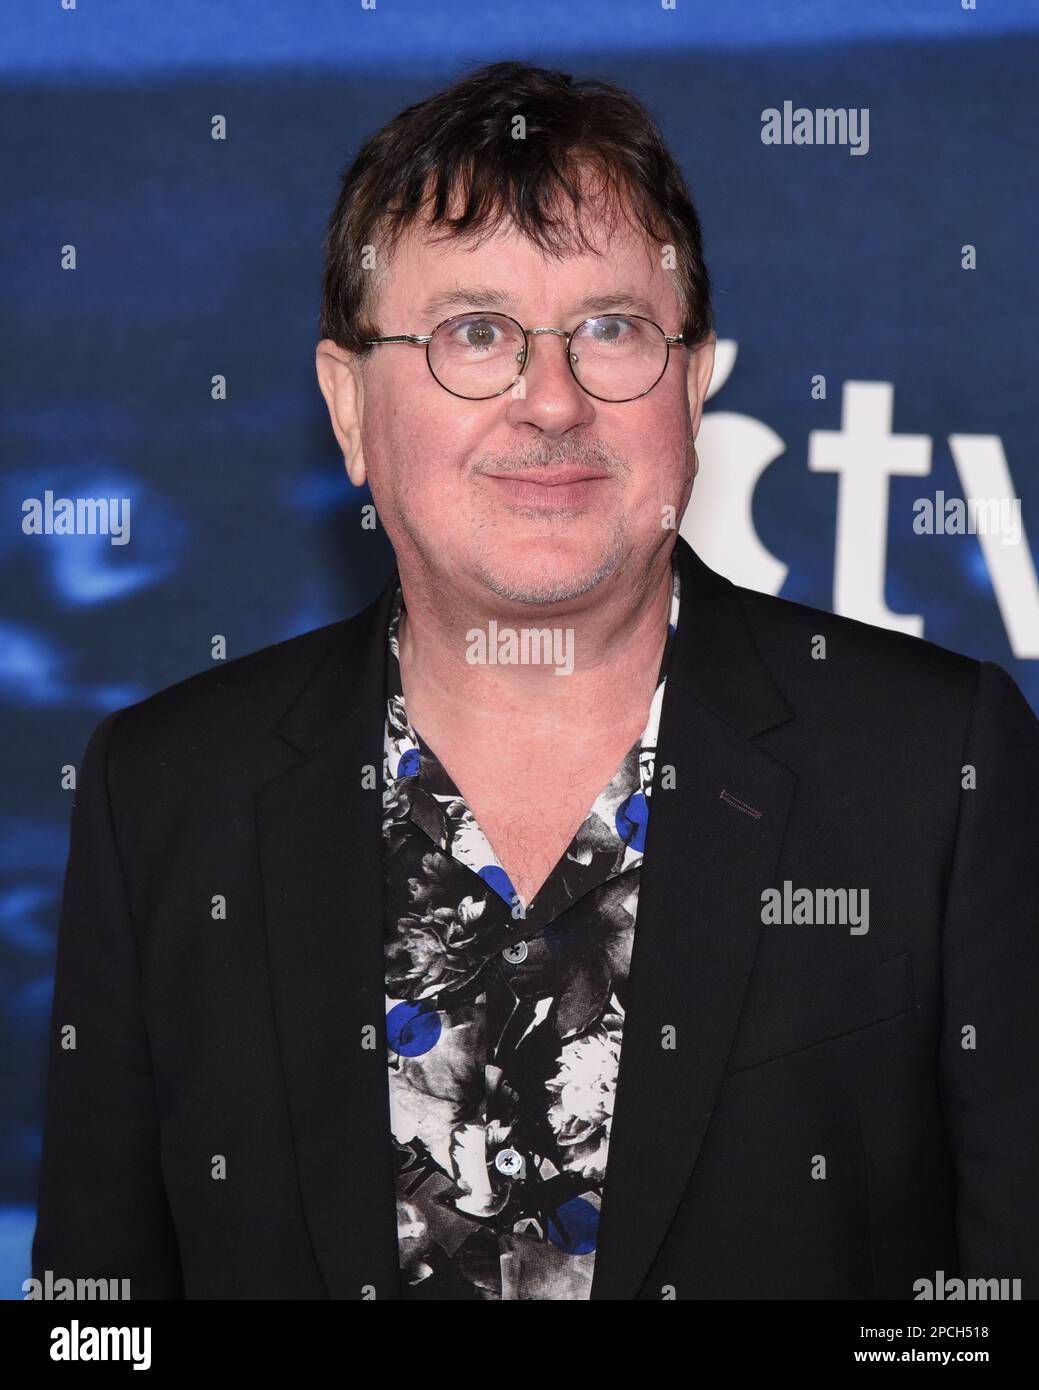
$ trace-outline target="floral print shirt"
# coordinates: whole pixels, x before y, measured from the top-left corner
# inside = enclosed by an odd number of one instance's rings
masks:
[[[553,872],[527,905],[520,901],[493,849],[444,768],[406,718],[396,638],[403,600],[399,586],[392,606],[388,637],[382,828],[386,909],[384,927],[389,1088],[402,1297],[440,1299],[587,1299],[590,1294],[618,1068],[660,711],[679,606],[679,572],[672,556],[672,600],[666,645],[645,730],[598,797]]]

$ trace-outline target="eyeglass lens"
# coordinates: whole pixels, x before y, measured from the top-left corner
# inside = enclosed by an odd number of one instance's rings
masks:
[[[663,333],[655,324],[637,317],[613,315],[587,320],[573,336],[570,346],[573,370],[579,382],[596,398],[617,401],[633,398],[649,390],[662,375],[669,353]],[[429,365],[441,386],[457,395],[472,399],[488,398],[504,391],[523,369],[524,337],[517,324],[508,318],[490,312],[458,316],[437,328],[428,346]],[[554,335],[540,335],[541,344],[551,344]]]

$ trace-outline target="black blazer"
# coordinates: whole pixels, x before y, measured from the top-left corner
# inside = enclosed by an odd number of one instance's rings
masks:
[[[735,586],[710,569],[678,538],[683,600],[663,709],[592,1298],[914,1298],[914,1281],[952,1276],[1021,1279],[1024,1298],[1039,1297],[1039,838],[1039,724],[1005,671],[917,640]],[[380,840],[385,628],[395,576],[362,613],[195,676],[102,720],[90,740],[77,783],[58,955],[33,1276],[130,1278],[133,1298],[399,1298],[384,1022]],[[763,924],[762,891],[797,887],[869,890],[868,933],[835,924]]]

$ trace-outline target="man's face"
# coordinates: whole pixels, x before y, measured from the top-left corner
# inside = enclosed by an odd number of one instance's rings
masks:
[[[624,570],[630,576],[645,573],[655,553],[672,542],[692,487],[695,467],[693,444],[713,363],[713,341],[694,352],[673,346],[666,372],[647,395],[614,404],[595,399],[579,387],[566,363],[565,340],[553,335],[533,336],[522,388],[485,400],[463,400],[442,389],[426,365],[424,347],[404,344],[376,346],[361,366],[327,341],[318,346],[318,373],[352,482],[369,482],[377,513],[393,545],[402,574],[413,583],[438,585],[445,600],[483,590],[520,603],[550,603],[576,597]],[[574,328],[587,316],[625,309],[651,319],[670,335],[680,332],[682,315],[673,273],[661,266],[661,250],[620,218],[610,238],[591,236],[598,251],[550,260],[509,223],[477,246],[452,240],[434,242],[414,227],[401,241],[380,286],[375,316],[382,334],[428,333],[448,315],[483,309],[504,312],[526,327]],[[492,289],[508,298],[490,303],[477,294],[443,308],[433,303],[447,291]],[[562,473],[595,475],[580,481],[547,486],[548,478]]]

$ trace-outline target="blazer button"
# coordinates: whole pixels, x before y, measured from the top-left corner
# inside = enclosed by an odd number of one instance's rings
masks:
[[[495,1166],[504,1176],[515,1176],[521,1171],[523,1164],[522,1156],[515,1150],[511,1148],[507,1148],[498,1152],[495,1158]]]
[[[511,964],[520,964],[527,958],[528,950],[526,942],[522,941],[518,941],[503,949],[501,952],[502,957]]]

